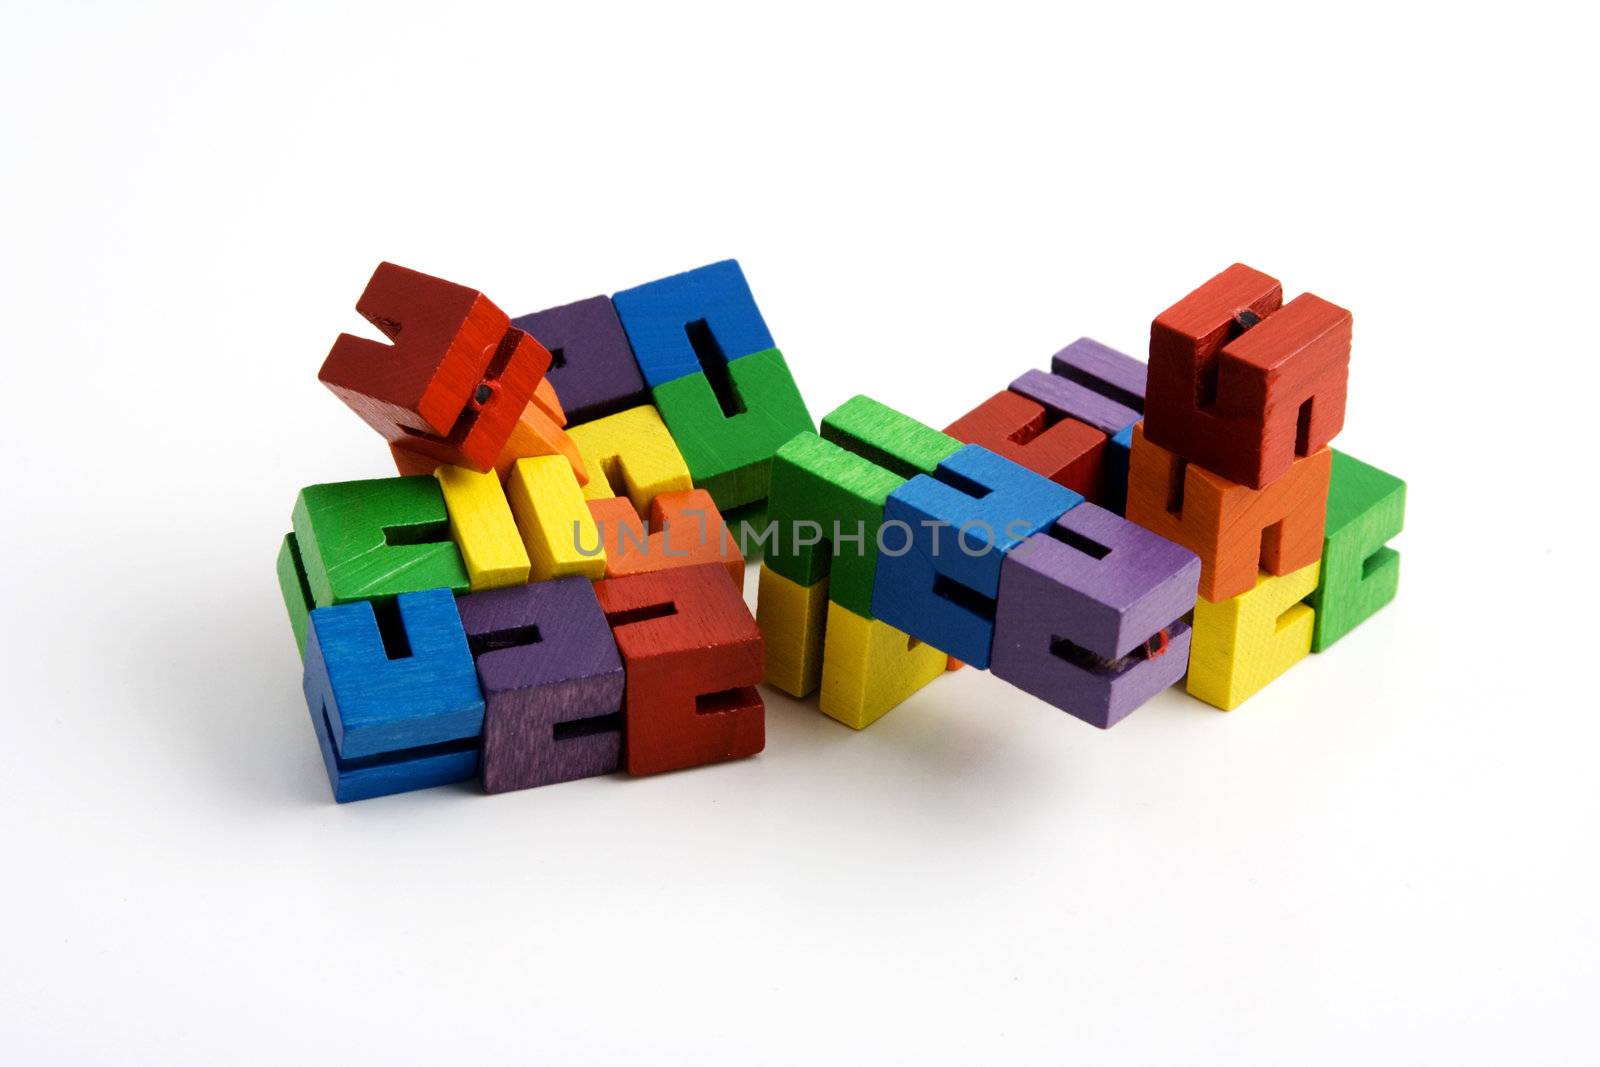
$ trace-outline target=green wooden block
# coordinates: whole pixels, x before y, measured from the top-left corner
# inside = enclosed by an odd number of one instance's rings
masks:
[[[306,626],[310,611],[316,606],[305,573],[296,536],[292,532],[285,535],[276,562],[277,577],[297,647],[303,657]]]
[[[963,443],[864,395],[857,395],[824,417],[820,433],[823,438],[907,479],[922,473],[931,473],[939,463],[961,448]]]
[[[359,600],[388,598],[399,594],[443,587],[464,594],[470,585],[459,551],[451,540],[447,513],[439,483],[431,476],[410,476],[314,485],[302,490],[295,506],[292,523],[307,583],[317,607]]]
[[[730,361],[719,371],[716,383],[703,371],[652,387],[653,400],[689,468],[695,486],[709,492],[724,518],[730,511],[766,500],[773,453],[797,434],[814,431],[814,423],[780,351],[770,349]]]
[[[1400,555],[1385,544],[1402,531],[1405,505],[1405,482],[1381,470],[1334,449],[1319,585],[1304,601],[1315,610],[1312,652],[1325,650],[1393,599],[1398,588]]]
[[[886,497],[909,477],[933,470],[942,459],[962,447],[961,443],[860,395],[823,419],[823,434],[833,433],[833,440],[807,433],[791,440],[773,457],[768,529],[775,535],[766,547],[765,562],[774,572],[805,587],[829,577],[829,599],[866,619],[872,619],[871,604],[878,556],[877,539]],[[822,540],[808,544],[814,532]]]

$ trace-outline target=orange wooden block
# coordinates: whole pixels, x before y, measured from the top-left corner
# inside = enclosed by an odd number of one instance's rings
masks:
[[[518,459],[544,455],[562,455],[571,465],[580,485],[587,484],[588,474],[585,463],[574,442],[538,401],[529,402],[493,464],[502,481],[509,477],[511,469]],[[459,452],[446,442],[409,437],[403,442],[391,442],[391,453],[400,474],[431,474],[440,464],[463,465]]]
[[[318,374],[321,381],[388,440],[430,455],[449,453],[438,461],[483,472],[492,468],[551,363],[551,354],[530,335],[510,325],[509,317],[477,291],[389,263],[381,263],[357,303],[357,310],[390,340],[390,344],[341,333]]]
[[[713,562],[722,564],[742,592],[745,573],[745,561],[708,492],[699,490],[661,492],[652,501],[649,532],[626,496],[587,501],[597,525],[606,558],[605,576],[609,578],[699,565]]]
[[[594,586],[625,666],[624,763],[630,775],[650,774],[752,755],[764,748],[764,703],[756,686],[763,678],[763,637],[739,592],[720,565],[702,565],[600,580]]]
[[[1294,462],[1283,476],[1261,490],[1230,481],[1148,441],[1140,423],[1133,430],[1126,518],[1195,552],[1203,562],[1198,594],[1208,600],[1220,602],[1255,588],[1258,567],[1272,575],[1283,575],[1304,568],[1320,560],[1331,471],[1331,451],[1325,448]]]
[[[1308,293],[1284,305],[1281,285],[1272,277],[1237,263],[1211,279],[1153,320],[1145,409],[1146,431],[1151,442],[1250,488],[1263,488],[1283,475],[1297,457],[1306,458],[1327,445],[1343,426],[1353,320],[1348,311]]]
[[[1098,502],[1103,502],[1103,465],[1108,435],[1074,418],[1059,416],[1032,399],[1008,390],[997,393],[944,429],[944,433],[964,443],[979,445]]]
[[[546,376],[541,379],[533,394],[532,401],[559,427],[564,428],[567,424],[567,417],[554,385]]]

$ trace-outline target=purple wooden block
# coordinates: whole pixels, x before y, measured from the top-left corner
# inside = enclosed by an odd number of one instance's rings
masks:
[[[1140,412],[1075,381],[1041,370],[1029,370],[1010,384],[1009,389],[1033,400],[1060,415],[1068,416],[1090,425],[1110,435],[1114,435],[1141,418]]]
[[[1003,562],[989,670],[998,677],[1094,725],[1107,728],[1185,675],[1191,631],[1179,618],[1194,607],[1200,571],[1197,555],[1093,504],[1083,503],[1065,513],[1052,527],[1025,540]]]
[[[602,295],[512,319],[512,324],[532,335],[551,352],[552,360],[547,376],[558,394],[571,426],[649,402],[649,396],[625,332],[609,297]]]
[[[614,772],[620,768],[624,670],[609,627],[590,582],[580,576],[470,594],[456,600],[486,703],[481,771],[485,791],[497,793]]]
[[[1136,412],[1143,413],[1147,374],[1147,364],[1090,338],[1084,337],[1063,348],[1052,359],[1051,373],[1075,382]]]

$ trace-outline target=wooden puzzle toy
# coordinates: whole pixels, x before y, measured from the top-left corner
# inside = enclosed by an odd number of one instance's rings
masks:
[[[486,792],[503,792],[615,772],[621,765],[624,668],[592,584],[583,577],[564,577],[464,596],[456,602],[485,700],[482,748],[482,780]]]
[[[275,565],[302,666],[302,692],[336,801],[356,800],[477,778],[491,794],[624,771],[641,776],[756,755],[766,742],[762,681],[860,731],[963,662],[1103,730],[1178,682],[1202,702],[1232,710],[1310,652],[1327,649],[1396,596],[1405,490],[1402,480],[1328,447],[1344,422],[1352,317],[1309,293],[1287,301],[1276,279],[1235,263],[1153,319],[1148,365],[1087,337],[1074,341],[940,431],[873,399],[857,395],[815,424],[737,261],[728,261],[511,319],[479,291],[383,262],[356,306],[388,342],[339,335],[319,378],[384,438],[400,476],[310,485],[299,493]],[[746,557],[762,552],[755,614],[743,602]]]
[[[753,755],[765,747],[764,703],[756,687],[762,677],[762,637],[739,592],[721,564],[711,563],[601,580],[594,587],[625,666],[624,761],[629,774],[644,775]]]
[[[1069,509],[1048,528],[1029,537],[1002,561],[990,669],[995,676],[1099,727],[1107,728],[1182,678],[1189,653],[1189,626],[1182,619],[1195,605],[1201,562],[1193,553],[1087,501]]]
[[[512,325],[541,340],[551,354],[551,365],[545,377],[564,407],[567,424],[578,425],[649,402],[649,396],[625,332],[609,297],[602,295],[511,319]]]

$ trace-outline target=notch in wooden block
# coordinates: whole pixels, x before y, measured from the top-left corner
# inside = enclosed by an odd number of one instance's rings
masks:
[[[1047,529],[1029,537],[1003,560],[990,669],[996,676],[1097,727],[1108,728],[1184,676],[1191,634],[1183,618],[1194,606],[1201,566],[1192,552],[1090,503],[1072,508]]]
[[[893,523],[893,544],[886,535],[878,564],[872,604],[874,616],[941,650],[979,668],[988,668],[1003,557],[1025,538],[1046,527],[1083,500],[1081,495],[976,445],[967,445],[940,463],[933,474],[914,477],[888,494],[883,515],[885,535]]]
[[[465,780],[476,774],[484,710],[471,657],[450,589],[434,589],[402,595],[377,605],[365,601],[314,609],[308,619],[305,652],[304,692],[336,801],[345,802]]]
[[[482,471],[491,470],[549,365],[551,356],[537,341],[510,325],[510,319],[478,291],[385,262],[379,265],[358,302],[357,310],[390,340],[388,344],[342,333],[318,373],[321,381],[389,441],[408,448],[431,448],[451,453],[444,461]]]
[[[303,657],[307,620],[310,612],[316,605],[307,579],[296,536],[292,531],[283,538],[276,563],[276,571],[281,592],[289,618],[297,649]]]
[[[546,347],[552,360],[546,381],[553,383],[567,414],[567,422],[574,426],[649,402],[649,396],[625,332],[609,297],[602,295],[512,319],[512,325],[524,330]]]
[[[1284,304],[1278,280],[1240,264],[1233,264],[1158,316],[1152,324],[1145,425],[1150,441],[1245,487],[1263,489],[1285,474],[1297,458],[1309,457],[1326,446],[1343,426],[1352,325],[1350,312],[1309,293]]]
[[[627,497],[641,519],[649,515],[651,503],[658,493],[693,489],[692,477],[678,447],[656,409],[646,404],[572,428],[570,435],[591,475],[584,487],[585,500],[599,500],[619,496]]]
[[[1386,545],[1403,529],[1406,485],[1402,480],[1350,456],[1333,450],[1324,542],[1318,586],[1305,600],[1316,612],[1311,651],[1323,651],[1394,599],[1399,584],[1400,554]]]
[[[1195,605],[1187,687],[1190,694],[1223,710],[1231,710],[1272,681],[1310,652],[1315,612],[1300,601],[1317,586],[1319,566],[1315,561],[1308,567],[1277,577],[1262,572],[1251,591],[1216,603],[1202,598]]]
[[[724,515],[767,501],[772,457],[779,448],[797,434],[814,431],[813,421],[780,351],[772,349],[724,363],[718,372],[707,370],[674,379],[651,390],[657,409],[682,453],[696,487],[708,491]]]
[[[486,792],[497,793],[615,772],[621,761],[624,678],[622,663],[591,583],[580,577],[567,577],[465,596],[456,603],[474,660],[485,703],[481,776]]]
[[[648,532],[628,501],[621,498],[587,501],[596,532],[595,544],[601,548],[605,577],[618,577],[710,563],[722,564],[739,589],[743,589],[745,561],[709,494],[698,489],[685,492],[666,492],[657,495],[652,502]],[[587,551],[590,542],[584,542],[580,550]]]
[[[728,259],[614,294],[612,302],[626,332],[645,383],[650,388],[705,370],[708,364],[724,364],[776,347],[737,261]]]
[[[753,755],[764,747],[764,704],[756,686],[763,676],[761,635],[737,587],[720,564],[701,565],[601,580],[594,587],[623,659],[626,679],[624,763],[630,775],[651,774]]]
[[[309,588],[318,606],[394,596],[439,587],[465,593],[471,584],[459,551],[451,539],[448,516],[440,486],[432,477],[414,476],[313,485],[301,490],[293,514],[293,528]]]
[[[1133,433],[1127,511],[1128,519],[1195,552],[1203,563],[1198,595],[1211,601],[1225,600],[1253,589],[1258,569],[1276,576],[1298,571],[1320,559],[1331,459],[1328,448],[1297,460],[1281,478],[1262,489],[1253,489],[1227,479],[1163,449],[1144,437],[1142,423]]]
[[[996,394],[945,428],[945,433],[962,442],[979,445],[1091,499],[1101,498],[1107,434],[1075,419],[1063,416],[1024,396],[1007,390]]]

